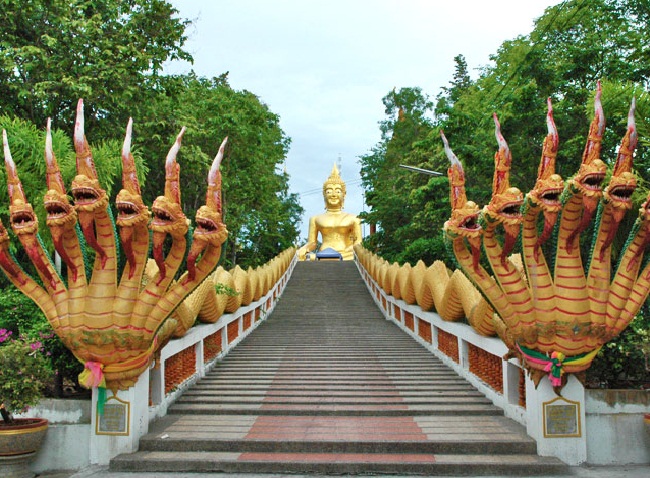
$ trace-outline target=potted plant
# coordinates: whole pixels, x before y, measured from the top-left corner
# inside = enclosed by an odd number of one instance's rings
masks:
[[[52,373],[47,360],[41,351],[42,345],[38,342],[29,343],[21,339],[13,339],[11,331],[0,329],[0,413],[3,417],[0,421],[0,476],[33,476],[28,469],[28,461],[34,456],[45,436],[48,424],[47,419],[37,418],[14,418],[13,413],[22,413],[39,402],[43,395],[45,386],[52,381]]]

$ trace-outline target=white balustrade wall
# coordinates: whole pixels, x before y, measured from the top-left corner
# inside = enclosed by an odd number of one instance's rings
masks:
[[[203,323],[195,325],[181,338],[171,340],[161,349],[158,359],[140,377],[135,385],[126,391],[119,391],[115,398],[128,405],[128,435],[112,434],[98,434],[97,389],[93,389],[93,398],[88,411],[79,414],[79,421],[70,422],[70,413],[36,407],[24,416],[39,416],[50,419],[50,425],[44,442],[31,466],[34,473],[57,470],[77,470],[93,465],[107,465],[111,459],[121,453],[129,453],[137,450],[140,438],[148,432],[150,422],[166,414],[168,408],[189,387],[204,376],[247,336],[251,333],[270,315],[289,280],[298,259],[294,256],[278,281],[260,299],[229,313],[224,314],[214,323]],[[181,374],[176,373],[170,374],[171,363],[175,369],[181,369]],[[107,391],[108,400],[112,398],[112,393]],[[171,379],[174,383],[165,383]]]
[[[522,424],[529,435],[536,440],[538,455],[556,457],[569,465],[592,464],[650,464],[650,431],[644,430],[644,413],[650,413],[650,391],[625,394],[625,400],[613,399],[611,404],[603,403],[602,393],[588,390],[573,376],[569,376],[567,384],[563,387],[561,400],[565,400],[576,410],[577,436],[546,433],[544,410],[558,398],[547,377],[543,377],[538,386],[533,383],[517,358],[507,358],[508,349],[500,338],[481,336],[465,323],[444,321],[436,312],[422,310],[418,305],[411,305],[385,292],[356,258],[358,268],[374,300],[387,319],[393,322],[481,392],[497,406],[503,409],[504,415]],[[621,430],[622,419],[625,424],[625,432]],[[620,396],[611,393],[606,396]]]

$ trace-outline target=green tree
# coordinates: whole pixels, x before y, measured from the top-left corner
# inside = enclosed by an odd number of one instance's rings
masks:
[[[399,260],[399,255],[413,238],[411,223],[415,212],[409,199],[412,189],[427,179],[400,168],[400,164],[429,167],[421,158],[414,162],[408,155],[414,143],[425,138],[431,128],[430,120],[428,116],[433,106],[427,95],[423,94],[420,88],[403,88],[398,91],[394,90],[383,98],[387,119],[381,122],[382,142],[374,148],[371,153],[360,158],[362,184],[365,191],[366,202],[372,210],[362,215],[364,221],[377,226],[377,232],[365,241],[367,246],[392,261]]]
[[[228,135],[228,145],[222,162],[224,219],[230,234],[224,249],[225,265],[255,266],[267,261],[296,240],[299,234],[298,226],[302,212],[297,195],[289,193],[288,177],[283,168],[290,141],[280,127],[280,119],[253,92],[233,90],[228,83],[227,74],[211,79],[199,77],[193,74],[169,77],[161,81],[165,94],[160,94],[149,104],[142,120],[142,146],[148,157],[150,173],[145,195],[150,202],[163,191],[164,169],[160,167],[171,142],[183,125],[187,127],[179,157],[183,208],[190,219],[205,199],[207,172],[223,138]]]
[[[153,93],[164,61],[175,59],[191,60],[191,56],[181,48],[186,40],[185,29],[189,21],[174,17],[178,12],[165,0],[56,0],[40,1],[3,0],[4,19],[0,27],[0,114],[16,116],[43,126],[48,115],[58,127],[70,130],[74,120],[74,109],[78,98],[83,97],[86,102],[86,128],[89,137],[102,138],[119,137],[128,117]]]

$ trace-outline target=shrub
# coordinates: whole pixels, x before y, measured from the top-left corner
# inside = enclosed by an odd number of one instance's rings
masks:
[[[11,414],[26,411],[29,407],[37,404],[43,396],[45,387],[52,381],[52,373],[46,357],[42,352],[42,342],[27,342],[22,339],[12,339],[12,332],[5,329],[0,329],[0,390],[0,399],[3,409],[2,415],[5,422],[11,423]]]

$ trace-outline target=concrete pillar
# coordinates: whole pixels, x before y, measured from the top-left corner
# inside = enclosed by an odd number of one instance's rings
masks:
[[[573,466],[585,463],[587,459],[587,446],[585,424],[585,391],[583,386],[575,376],[569,375],[567,383],[562,389],[559,397],[555,392],[547,376],[542,378],[537,388],[528,376],[526,380],[526,399],[527,433],[537,441],[537,450],[539,455],[546,456],[554,456],[566,463]]]
[[[134,386],[125,391],[119,391],[115,397],[111,391],[107,390],[103,416],[98,415],[98,389],[94,387],[92,397],[92,411],[90,449],[90,464],[108,465],[111,458],[123,453],[131,453],[137,451],[139,444],[139,439],[148,432],[149,420],[148,408],[149,394],[149,368],[139,378]]]

